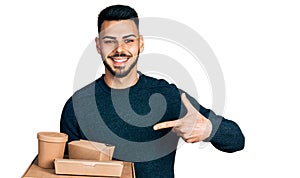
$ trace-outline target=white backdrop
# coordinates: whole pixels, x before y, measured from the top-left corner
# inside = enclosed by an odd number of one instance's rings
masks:
[[[41,131],[59,131],[59,123],[61,111],[64,104],[73,92],[73,82],[77,65],[84,50],[97,34],[96,23],[98,14],[101,9],[109,5],[119,3],[130,5],[136,9],[141,17],[162,17],[176,20],[196,30],[208,43],[218,58],[223,71],[226,87],[226,106],[222,115],[237,122],[241,127],[246,138],[246,146],[244,150],[233,154],[229,154],[218,151],[209,145],[203,148],[198,144],[185,144],[178,149],[175,168],[176,178],[195,177],[270,177],[274,176],[287,177],[299,177],[298,167],[295,163],[299,162],[300,156],[298,151],[300,147],[298,142],[299,132],[298,127],[300,90],[299,77],[300,18],[299,2],[290,0],[272,1],[262,0],[242,1],[234,0],[224,1],[218,0],[190,2],[184,1],[95,1],[55,1],[12,0],[7,2],[0,1],[0,50],[0,66],[1,88],[0,96],[1,116],[1,173],[2,177],[20,177],[24,172],[37,153],[37,145],[36,132]],[[211,91],[204,89],[199,96],[199,102],[207,107],[211,107]],[[197,87],[207,88],[205,81]]]

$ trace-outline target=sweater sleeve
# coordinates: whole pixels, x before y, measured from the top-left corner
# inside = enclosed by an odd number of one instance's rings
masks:
[[[68,136],[68,142],[75,140],[79,140],[80,138],[80,130],[74,111],[73,107],[72,98],[70,98],[66,103],[64,107],[61,115],[60,126],[60,132],[66,133]]]
[[[202,106],[192,97],[187,94],[187,96],[190,101],[194,107],[198,109],[198,111],[208,119],[211,121],[212,125],[212,130],[211,134],[208,138],[203,141],[207,142],[211,142],[212,145],[216,148],[221,151],[227,152],[229,153],[241,150],[244,148],[245,140],[244,136],[238,124],[233,121],[226,119],[223,117],[215,114],[212,110],[208,109],[207,109]]]

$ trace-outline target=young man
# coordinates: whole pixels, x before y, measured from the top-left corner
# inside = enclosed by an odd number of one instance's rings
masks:
[[[174,177],[174,163],[177,144],[180,137],[188,143],[193,143],[203,141],[212,143],[217,149],[227,152],[234,152],[244,148],[244,137],[238,125],[234,122],[217,115],[212,111],[203,107],[193,98],[172,84],[145,75],[138,71],[137,66],[139,54],[144,50],[144,39],[139,33],[139,20],[136,11],[128,6],[116,5],[108,7],[100,12],[98,19],[98,28],[99,36],[95,38],[97,51],[101,55],[105,68],[105,73],[99,79],[78,91],[68,100],[63,110],[61,118],[61,131],[69,135],[69,141],[81,139],[86,139],[111,144],[117,146],[113,157],[116,159],[135,162],[135,169],[137,178],[158,177],[164,177],[169,178]]]

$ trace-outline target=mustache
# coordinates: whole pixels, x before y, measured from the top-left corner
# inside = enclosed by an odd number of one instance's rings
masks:
[[[129,57],[127,58],[132,57],[132,55],[123,53],[116,53],[112,55],[107,56],[109,57],[107,58],[120,57]]]

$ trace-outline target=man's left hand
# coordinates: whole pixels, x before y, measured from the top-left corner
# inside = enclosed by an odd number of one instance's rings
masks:
[[[159,123],[153,126],[153,130],[158,130],[168,128],[172,128],[173,132],[177,133],[178,136],[182,137],[184,141],[188,143],[192,143],[199,142],[209,137],[211,133],[212,129],[212,125],[210,120],[203,116],[199,111],[195,109],[188,99],[185,93],[184,92],[181,96],[182,103],[183,103],[187,110],[187,112],[185,116],[176,120]]]

